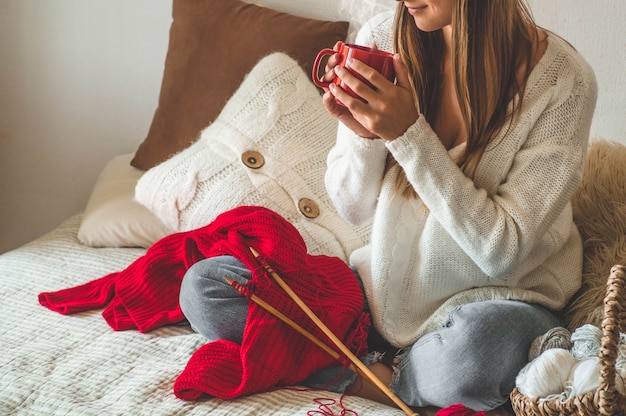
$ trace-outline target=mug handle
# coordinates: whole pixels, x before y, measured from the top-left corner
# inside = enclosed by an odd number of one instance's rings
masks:
[[[319,77],[318,70],[319,72],[319,66],[323,57],[327,55],[332,55],[338,52],[329,48],[324,49],[320,50],[315,59],[312,70],[312,82],[319,87],[324,88],[328,88],[330,82],[322,81]]]

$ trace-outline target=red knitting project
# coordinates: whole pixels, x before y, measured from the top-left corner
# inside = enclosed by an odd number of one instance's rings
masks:
[[[366,350],[366,332],[369,321],[363,313],[363,297],[356,276],[340,258],[307,254],[305,243],[295,227],[275,212],[261,207],[239,207],[218,216],[214,222],[196,230],[169,235],[155,243],[146,253],[121,272],[116,272],[76,287],[39,294],[39,302],[51,310],[64,314],[104,307],[103,317],[114,330],[137,329],[144,332],[185,319],[178,302],[181,281],[188,268],[201,259],[214,256],[231,255],[243,262],[252,272],[252,278],[247,287],[248,294],[254,293],[328,344],[333,345],[278,285],[274,283],[248,248],[254,248],[318,316],[355,354],[360,355]],[[176,396],[185,400],[195,400],[206,394],[227,399],[270,389],[299,383],[315,372],[336,362],[329,355],[251,301],[242,344],[222,340],[208,343],[195,352],[173,386]]]
[[[461,404],[455,404],[443,409],[438,411],[435,416],[486,416],[486,412],[482,411],[476,412],[472,409],[468,408]]]

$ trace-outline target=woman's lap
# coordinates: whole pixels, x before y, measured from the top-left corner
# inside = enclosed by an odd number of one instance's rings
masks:
[[[450,311],[445,326],[425,335],[397,356],[392,389],[408,405],[417,407],[432,406],[445,407],[459,402],[471,408],[488,410],[497,407],[506,401],[514,386],[516,374],[527,363],[528,351],[533,340],[561,323],[554,315],[542,307],[517,301],[493,300],[462,305]],[[236,342],[241,342],[247,316],[248,300],[225,282],[224,276],[245,284],[252,274],[238,259],[227,256],[206,259],[194,264],[185,275],[181,287],[180,304],[183,312],[196,332],[200,333],[209,340],[226,339]],[[310,385],[319,386],[329,383],[343,386],[355,376],[338,368],[312,377]]]

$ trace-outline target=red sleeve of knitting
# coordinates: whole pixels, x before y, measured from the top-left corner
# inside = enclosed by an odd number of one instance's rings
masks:
[[[51,310],[65,315],[98,308],[105,306],[114,297],[114,279],[117,273],[113,273],[79,286],[54,292],[44,292],[39,294],[38,299],[40,304]]]

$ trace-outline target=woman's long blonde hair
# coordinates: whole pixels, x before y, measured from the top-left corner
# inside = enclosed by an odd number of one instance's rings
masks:
[[[480,160],[488,145],[511,120],[522,102],[525,83],[532,69],[534,45],[537,41],[534,21],[528,8],[522,0],[456,0],[452,16],[452,63],[455,75],[456,92],[465,126],[466,150],[457,163],[468,177],[472,177]],[[396,15],[394,33],[395,48],[402,60],[408,67],[412,91],[419,110],[432,126],[438,114],[444,52],[442,30],[425,32],[418,29],[413,18],[400,1]],[[417,196],[411,185],[402,190],[404,196]],[[408,182],[403,171],[397,182],[398,189]],[[509,104],[513,100],[513,115],[509,111]],[[525,68],[525,73],[519,76],[519,68]],[[391,157],[389,165],[397,163]]]

